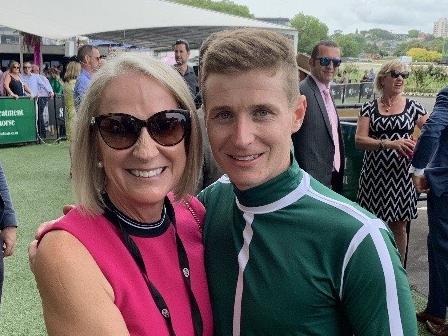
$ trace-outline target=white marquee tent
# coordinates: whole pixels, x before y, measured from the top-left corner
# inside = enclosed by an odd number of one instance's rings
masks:
[[[297,47],[298,32],[291,27],[278,25],[253,19],[244,18],[179,4],[165,0],[130,0],[126,1],[108,0],[39,0],[22,0],[20,1],[3,1],[0,13],[0,24],[21,31],[44,37],[56,39],[67,39],[77,36],[85,35],[95,38],[127,43],[142,47],[165,50],[170,48],[174,40],[181,38],[187,39],[198,47],[202,41],[212,32],[231,27],[250,27],[263,28],[278,31],[288,36]]]

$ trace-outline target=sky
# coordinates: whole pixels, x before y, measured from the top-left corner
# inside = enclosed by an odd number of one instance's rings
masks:
[[[255,17],[284,17],[291,18],[300,12],[316,17],[328,26],[330,35],[336,30],[341,30],[346,33],[377,28],[388,30],[394,33],[406,33],[411,29],[416,29],[423,32],[432,33],[434,21],[442,17],[448,17],[448,0],[338,0],[334,1],[328,0],[232,0],[236,3],[246,5]]]

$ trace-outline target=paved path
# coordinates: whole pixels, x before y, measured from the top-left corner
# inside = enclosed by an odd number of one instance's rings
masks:
[[[426,296],[428,292],[428,272],[427,251],[426,240],[428,231],[426,207],[426,201],[418,201],[418,218],[412,221],[411,224],[409,244],[407,268],[408,276],[410,283],[416,291]]]

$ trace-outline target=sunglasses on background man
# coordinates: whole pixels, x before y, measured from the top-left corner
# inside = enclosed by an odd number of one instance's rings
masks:
[[[338,58],[321,57],[315,59],[319,60],[319,64],[322,66],[329,66],[331,62],[332,64],[333,62],[333,67],[339,67],[342,61],[342,60]]]

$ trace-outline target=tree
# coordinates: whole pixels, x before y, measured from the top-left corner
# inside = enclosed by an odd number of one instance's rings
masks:
[[[310,15],[306,15],[301,12],[291,19],[290,25],[298,30],[298,51],[307,53],[311,54],[314,45],[321,40],[324,40],[328,38],[328,29],[327,25],[321,22],[315,17]]]
[[[418,31],[420,30],[412,29],[408,31],[408,36],[411,38],[418,38],[420,32]]]
[[[335,42],[340,46],[343,56],[348,57],[358,57],[361,52],[364,48],[365,44],[366,44],[365,39],[362,35],[350,33],[351,34],[340,35],[334,36]]]
[[[432,51],[422,48],[410,48],[412,49],[408,50],[406,54],[411,57],[416,61],[433,62],[442,60],[441,59],[442,54],[436,51]]]
[[[191,6],[217,11],[238,16],[247,17],[251,18],[254,17],[250,12],[247,6],[237,4],[232,1],[228,0],[213,1],[211,0],[176,0],[177,3],[183,4]]]

